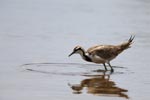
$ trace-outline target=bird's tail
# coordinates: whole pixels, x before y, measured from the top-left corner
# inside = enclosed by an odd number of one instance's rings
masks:
[[[128,41],[123,43],[119,45],[118,45],[120,49],[120,51],[122,51],[131,47],[130,45],[133,43],[133,40],[135,36],[132,36],[132,34]]]

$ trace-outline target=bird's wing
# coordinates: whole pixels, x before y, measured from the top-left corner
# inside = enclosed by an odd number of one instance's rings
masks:
[[[115,46],[111,45],[101,45],[99,46],[98,46],[93,49],[89,50],[89,52],[88,53],[92,55],[96,55],[99,56],[104,59],[110,59],[116,57],[118,54],[117,50],[119,49]]]
[[[90,47],[86,52],[86,53],[90,53],[94,50],[103,46],[104,45],[95,45],[97,46]]]

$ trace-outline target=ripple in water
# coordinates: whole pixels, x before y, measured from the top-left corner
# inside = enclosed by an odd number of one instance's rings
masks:
[[[83,89],[86,88],[86,92],[89,94],[92,94],[100,96],[114,96],[126,98],[128,99],[130,97],[125,93],[129,91],[126,89],[121,88],[117,86],[116,85],[115,81],[111,80],[110,77],[112,74],[124,74],[124,72],[117,71],[116,70],[121,69],[121,70],[126,68],[122,67],[120,67],[114,66],[115,70],[116,71],[114,73],[111,73],[111,71],[107,71],[103,70],[105,68],[101,65],[93,64],[89,64],[71,63],[28,63],[30,64],[25,64],[21,66],[23,69],[29,71],[39,73],[47,74],[56,75],[78,76],[83,76],[87,77],[82,80],[80,80],[79,84],[73,84],[67,83],[70,88],[73,92],[75,94],[79,94],[83,93]]]
[[[92,64],[88,64],[72,63],[27,63],[29,64],[25,64],[21,66],[24,70],[40,73],[48,74],[59,75],[66,75],[75,76],[73,75],[86,76],[99,75],[100,73],[104,73],[105,71],[103,66],[102,65]],[[115,70],[117,68],[121,68],[121,69],[125,67],[122,67],[114,66]],[[116,74],[120,73],[118,74],[122,74],[125,72],[115,72]],[[108,72],[109,74],[109,71]]]

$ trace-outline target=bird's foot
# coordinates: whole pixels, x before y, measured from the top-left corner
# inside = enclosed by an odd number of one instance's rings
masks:
[[[111,73],[115,72],[114,71],[114,69],[111,69]]]

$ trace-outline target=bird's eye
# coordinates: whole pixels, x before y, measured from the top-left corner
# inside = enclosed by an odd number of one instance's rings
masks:
[[[81,48],[79,47],[75,47],[74,50],[75,51],[81,50]]]
[[[75,51],[79,50],[77,49],[73,50]]]

